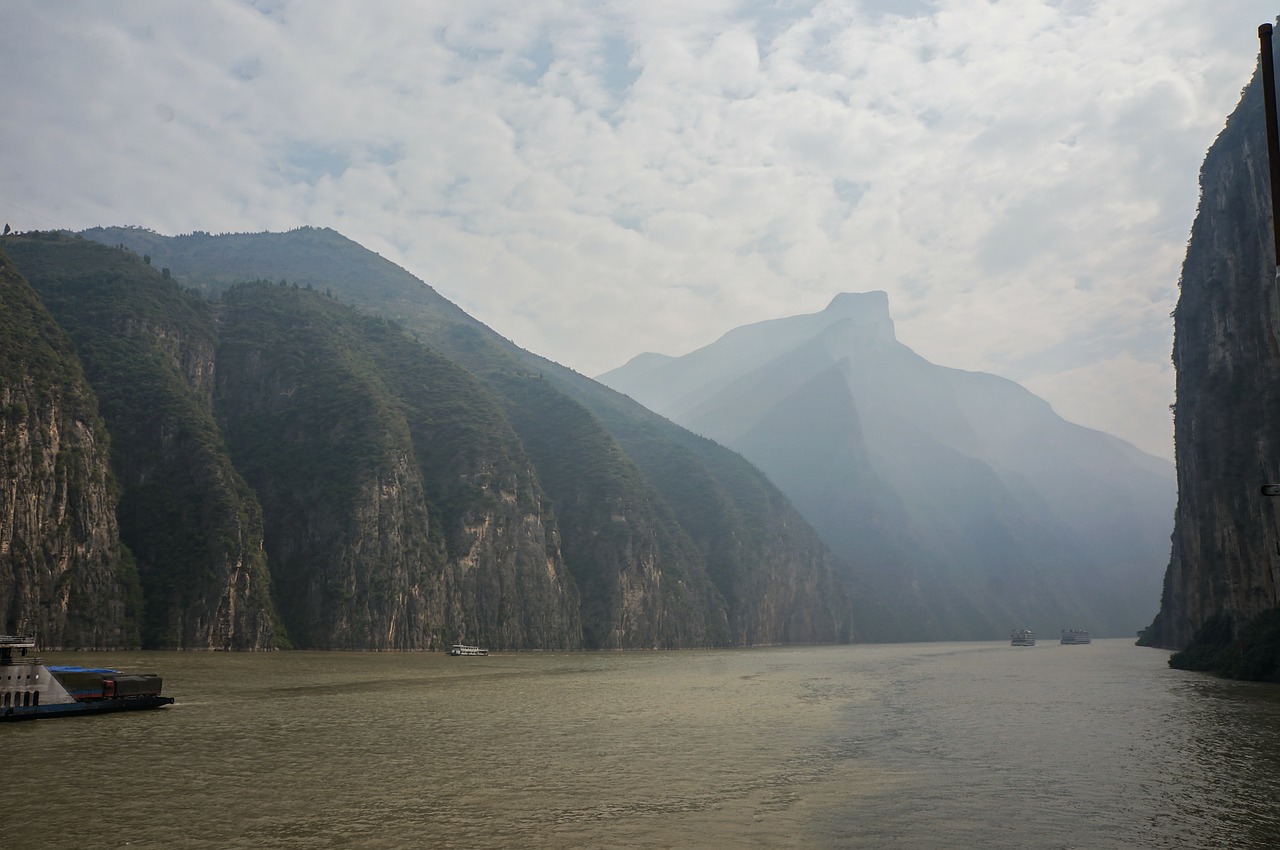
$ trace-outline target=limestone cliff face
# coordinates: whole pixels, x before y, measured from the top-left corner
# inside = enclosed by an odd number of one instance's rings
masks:
[[[69,337],[109,430],[111,466],[121,494],[116,504],[103,466],[63,478],[82,452],[101,458],[108,449],[95,413],[78,413],[64,382],[39,378],[25,361],[0,374],[5,460],[0,538],[6,548],[0,614],[24,624],[36,614],[55,624],[41,635],[45,645],[109,646],[136,621],[143,646],[158,648],[269,648],[438,649],[461,640],[496,648],[664,648],[848,640],[852,633],[848,598],[827,551],[778,491],[737,455],[682,430],[598,385],[511,346],[401,270],[329,231],[172,240],[125,230],[110,246],[54,233],[7,236],[0,241],[32,284],[50,328]],[[190,241],[212,250],[207,270],[218,282],[206,298],[148,267],[141,255]],[[319,294],[331,290],[371,311],[399,316],[410,332]],[[0,311],[0,330],[30,329],[31,319]],[[75,570],[76,558],[111,551],[98,570]],[[297,280],[301,286],[242,282],[259,276]],[[156,244],[130,252],[121,243],[144,236]],[[199,270],[162,258],[183,277]],[[85,525],[67,529],[79,509]]]
[[[808,643],[846,642],[855,637],[846,590],[836,579],[836,567],[832,558],[815,535],[811,535],[801,517],[787,506],[781,506],[769,517],[776,521],[763,535],[758,556],[753,550],[751,560],[758,565],[740,578],[734,594],[739,603],[733,610],[734,644],[745,646]]]
[[[729,641],[727,604],[710,579],[704,557],[673,516],[673,506],[662,499],[601,424],[587,409],[570,401],[539,374],[489,375],[489,386],[495,387],[555,506],[562,533],[564,558],[580,592],[583,644],[590,649],[650,649],[722,645]]]
[[[481,474],[486,510],[469,512],[455,533],[445,583],[450,593],[450,617],[438,618],[439,649],[451,643],[477,641],[486,646],[501,648],[580,649],[581,643],[577,590],[563,561],[556,522],[537,489],[535,471],[526,463],[498,476],[488,471],[498,465],[483,459]]]
[[[1259,485],[1280,482],[1280,315],[1273,253],[1264,112],[1260,78],[1256,76],[1206,158],[1201,171],[1201,200],[1184,263],[1175,323],[1174,361],[1177,371],[1177,399],[1174,416],[1179,494],[1170,564],[1166,574],[1161,611],[1141,642],[1181,649],[1206,620],[1223,613],[1239,625],[1280,604],[1280,500],[1260,495]]]
[[[719,642],[740,646],[844,642],[854,637],[853,603],[831,553],[778,489],[741,457],[711,441],[680,430],[654,414],[631,412],[631,417],[647,416],[664,439],[636,435],[636,429],[618,429],[623,434],[622,447],[633,454],[640,468],[674,510],[677,521],[699,551],[708,578],[718,593],[711,599],[724,601],[724,622],[717,622]],[[623,403],[609,398],[597,407],[609,415],[609,405]]]
[[[295,646],[315,648],[440,649],[461,641],[498,649],[577,648],[580,644],[576,592],[561,559],[555,523],[544,506],[533,471],[501,415],[469,375],[377,320],[362,317],[320,296],[286,287],[258,285],[234,288],[225,295],[215,401],[234,459],[260,497],[267,519],[265,539],[283,619]]]
[[[125,488],[120,514],[127,540],[132,540],[143,571],[151,577],[147,619],[148,645],[190,649],[267,649],[273,646],[272,603],[264,549],[262,511],[255,497],[230,462],[212,420],[211,378],[215,371],[214,348],[206,326],[177,327],[155,322],[122,322],[118,337],[136,343],[139,357],[154,351],[152,378],[163,381],[167,406],[149,410],[142,402],[113,409],[109,422],[120,432],[117,467]],[[160,516],[170,520],[157,528]]]
[[[832,555],[766,477],[723,446],[699,438],[594,381],[518,347],[460,310],[423,281],[333,231],[310,228],[281,233],[165,237],[137,229],[111,228],[85,231],[87,237],[150,254],[187,284],[215,295],[237,280],[284,278],[328,292],[366,312],[394,318],[433,349],[470,371],[502,403],[554,512],[564,563],[579,591],[584,645],[592,647],[736,645],[783,640],[841,641],[858,632],[850,620],[879,608],[868,599],[855,606],[835,573]],[[892,328],[886,319],[866,331],[892,334]]]
[[[264,649],[273,646],[273,610],[262,540],[261,508],[230,461],[212,417],[211,394],[216,333],[210,308],[129,252],[48,234],[30,238],[9,238],[6,247],[56,321],[73,338],[111,434],[112,468],[122,489],[117,513],[121,536],[135,557],[143,590],[142,641],[148,647],[196,649]]]
[[[44,648],[110,649],[137,646],[137,581],[132,562],[120,541],[115,515],[116,490],[109,471],[107,437],[92,394],[66,338],[6,257],[0,252],[0,631],[34,633]]]

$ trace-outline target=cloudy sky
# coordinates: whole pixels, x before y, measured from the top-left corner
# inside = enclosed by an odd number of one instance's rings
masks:
[[[22,230],[125,224],[170,234],[329,226],[402,265],[517,344],[592,376],[648,350],[681,355],[744,323],[820,310],[840,291],[887,290],[900,339],[934,363],[1002,374],[1048,399],[1065,418],[1122,436],[1155,455],[1172,456],[1171,320],[1181,260],[1197,201],[1199,164],[1255,69],[1258,24],[1272,19],[1280,6],[1253,0],[775,0],[309,2],[214,0],[204,3],[7,0],[0,18],[0,220]]]

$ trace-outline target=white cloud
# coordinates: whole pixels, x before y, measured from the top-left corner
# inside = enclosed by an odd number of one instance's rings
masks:
[[[1275,13],[1260,0],[1166,2],[1158,12],[1125,0],[1009,3],[984,0],[737,2],[323,3],[10,3],[1,37],[0,217],[20,228],[139,224],[169,233],[330,226],[404,265],[508,338],[591,375],[648,349],[681,354],[742,323],[821,309],[838,290],[887,289],[902,340],[936,363],[1004,374],[1043,394],[1063,413],[1168,456],[1170,310],[1195,203],[1198,165],[1254,69],[1257,25]]]

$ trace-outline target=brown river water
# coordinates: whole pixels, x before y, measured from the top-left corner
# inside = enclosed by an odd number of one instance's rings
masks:
[[[1229,682],[1167,669],[1167,653],[1107,639],[1078,647],[966,643],[638,653],[526,653],[462,659],[427,653],[45,653],[46,663],[95,665],[161,673],[176,704],[156,711],[0,724],[0,848],[593,848],[1270,848],[1280,846],[1280,687]]]

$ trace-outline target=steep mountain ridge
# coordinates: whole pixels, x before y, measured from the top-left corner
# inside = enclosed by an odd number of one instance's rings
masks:
[[[112,468],[122,488],[118,513],[122,537],[135,558],[144,593],[142,642],[149,647],[257,649],[272,645],[274,611],[262,544],[261,507],[227,456],[213,413],[212,397],[216,332],[213,313],[206,302],[184,291],[132,254],[50,234],[5,240],[4,246],[55,318],[74,341],[111,435]]]
[[[106,251],[88,264],[125,262],[132,270],[113,292],[125,306],[100,305],[102,315],[138,315],[131,350],[147,381],[168,388],[160,406],[139,398],[110,371],[122,331],[65,299],[57,305],[104,364],[100,391],[124,402],[107,422],[139,440],[156,439],[155,420],[177,434],[200,433],[213,453],[194,469],[226,464],[247,493],[243,514],[257,521],[267,571],[269,632],[234,633],[230,646],[277,644],[320,647],[431,648],[455,640],[480,640],[498,649],[530,646],[634,648],[840,641],[856,636],[850,591],[830,553],[776,489],[738,456],[686,432],[588,380],[518,348],[457,309],[416,278],[333,232],[306,228],[286,234],[165,237],[134,229],[93,231],[103,244],[51,235],[5,237],[52,297],[73,277],[94,278],[101,270],[47,274],[50,250]],[[206,618],[171,617],[187,597],[217,597],[149,567],[163,560],[148,552],[143,585],[149,615],[148,645],[210,646],[227,636]],[[177,281],[221,302],[193,301],[199,322],[158,321],[147,307]],[[214,359],[175,357],[165,344],[198,337],[210,328]],[[206,514],[141,502],[165,520],[152,529],[171,541],[181,518]],[[176,537],[197,550],[200,541],[228,539],[197,524]],[[415,379],[405,360],[437,364],[429,378]],[[169,560],[190,570],[199,553],[190,547]],[[141,482],[125,476],[125,500],[138,498]],[[359,320],[339,300],[385,318]],[[140,550],[150,540],[131,525]]]
[[[0,250],[0,629],[7,633],[39,629],[50,648],[124,648],[138,645],[139,583],[134,562],[121,541],[117,519],[118,488],[109,468],[109,438],[94,396],[69,339],[10,261]]]
[[[396,327],[358,315],[330,300],[289,286],[247,283],[227,290],[221,306],[217,407],[232,457],[264,505],[265,541],[283,617],[295,641],[316,648],[444,649],[464,635],[487,646],[514,648],[577,648],[577,597],[556,545],[556,531],[529,461],[498,408],[467,372],[407,339]]]
[[[1132,634],[1153,602],[1173,501],[1172,470],[1119,440],[1063,421],[1040,399],[1006,379],[933,365],[896,340],[885,293],[842,293],[823,312],[747,325],[682,358],[644,356],[598,378],[694,431],[722,441],[768,472],[839,555],[868,563],[879,593],[913,618],[899,636],[991,638],[1013,623],[1029,623],[1044,631],[1072,624],[1106,634]]]
[[[741,456],[708,439],[697,436],[597,382],[529,354],[526,360],[540,366],[557,385],[599,419],[664,501],[673,507],[675,517],[706,561],[708,573],[727,603],[732,645],[787,642],[810,643],[884,638],[885,606],[864,580],[858,564],[841,564],[778,488]]]
[[[845,293],[836,297],[826,310],[814,314],[764,321],[726,332],[714,345],[704,347],[680,358],[643,353],[607,375],[612,379],[625,374],[626,394],[649,400],[647,405],[678,421],[699,421],[704,412],[728,405],[734,408],[743,401],[717,401],[712,392],[727,390],[721,376],[728,374],[746,375],[791,353],[799,346],[840,337],[870,345],[894,339],[894,329],[888,310],[887,292],[868,293]]]

